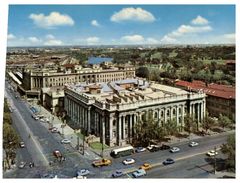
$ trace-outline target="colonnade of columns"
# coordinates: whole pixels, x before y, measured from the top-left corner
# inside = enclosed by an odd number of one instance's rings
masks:
[[[73,121],[78,124],[80,128],[84,128],[88,133],[92,133],[101,138],[101,142],[105,143],[111,146],[118,145],[120,146],[131,142],[135,134],[134,133],[135,126],[138,121],[143,119],[147,115],[152,114],[154,120],[158,121],[159,125],[163,125],[171,119],[176,119],[177,125],[184,127],[184,118],[187,110],[192,117],[198,121],[196,122],[201,122],[205,116],[206,104],[205,100],[197,101],[191,101],[190,104],[185,103],[185,102],[173,105],[158,106],[151,108],[133,111],[125,112],[120,112],[119,114],[113,113],[104,113],[100,110],[95,108],[91,111],[91,107],[82,105],[71,98],[65,97],[65,109]],[[151,111],[151,113],[148,112]]]
[[[42,88],[43,87],[43,83],[41,82],[43,82],[42,78],[31,78],[31,83],[32,81],[31,87],[34,88]]]

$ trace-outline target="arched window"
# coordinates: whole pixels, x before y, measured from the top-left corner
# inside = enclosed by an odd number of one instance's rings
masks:
[[[176,115],[176,109],[173,109],[173,115]]]
[[[168,109],[167,111],[167,115],[169,118],[170,114],[170,109]]]
[[[161,116],[163,119],[164,115],[164,111],[161,111]]]
[[[154,115],[155,120],[158,116],[158,113],[156,111],[154,114]]]

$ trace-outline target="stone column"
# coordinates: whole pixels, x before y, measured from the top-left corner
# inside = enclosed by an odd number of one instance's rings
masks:
[[[117,137],[118,141],[118,145],[121,145],[122,133],[122,117],[121,114],[118,118],[118,130],[117,128],[118,134],[117,132],[118,136]]]
[[[125,120],[126,116],[124,116],[126,115],[122,116],[123,124],[123,131],[122,138],[124,141],[126,137],[125,128]]]
[[[129,128],[128,133],[130,140],[132,137],[132,114],[130,114],[129,117]]]
[[[179,124],[179,106],[177,104],[176,109],[176,120],[178,126]]]
[[[200,120],[200,111],[201,113],[200,108],[200,103],[197,103],[197,120],[199,124]]]
[[[114,117],[111,115],[110,114],[109,121],[109,136],[110,146],[114,145],[112,144],[113,138],[113,123]]]
[[[164,124],[166,124],[167,120],[167,108],[164,108]]]
[[[91,131],[91,127],[90,129],[91,125],[91,109],[92,108],[88,107],[87,112],[87,116],[88,116],[87,120],[88,124],[87,127],[88,125],[88,133],[92,132]]]
[[[203,115],[204,117],[203,112],[203,102],[200,103],[201,115],[201,122],[202,122],[204,118]]]
[[[104,116],[101,115],[100,119],[101,127],[101,133],[102,143],[105,144],[105,123]]]
[[[185,105],[183,103],[182,108],[182,126],[186,125],[184,123],[185,109]]]

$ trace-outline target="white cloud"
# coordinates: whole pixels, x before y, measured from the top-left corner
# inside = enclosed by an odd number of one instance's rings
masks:
[[[157,40],[153,38],[147,38],[146,41],[146,43],[151,44],[158,44],[161,43]]]
[[[63,42],[60,40],[55,39],[51,39],[44,42],[45,47],[46,46],[58,46],[63,45]]]
[[[11,40],[16,38],[16,36],[12,34],[8,34],[7,37],[8,40]]]
[[[174,44],[178,43],[177,39],[170,37],[167,35],[166,35],[161,39],[161,43],[166,44]]]
[[[121,37],[121,40],[126,41],[128,43],[140,43],[144,42],[144,37],[140,35],[129,35]]]
[[[100,39],[101,38],[95,37],[88,37],[86,40],[87,44],[94,44],[99,43]]]
[[[205,25],[209,23],[209,21],[201,16],[199,14],[196,18],[191,21],[192,24],[197,25]]]
[[[28,37],[28,40],[33,43],[40,43],[42,41],[36,37]]]
[[[45,36],[47,40],[48,39],[55,39],[55,36],[51,35],[53,34],[49,34]]]
[[[98,20],[92,20],[91,23],[91,25],[98,27],[101,25],[96,21]]]
[[[184,24],[180,26],[175,30],[170,33],[166,34],[161,40],[161,42],[166,43],[170,43],[168,44],[175,43],[179,43],[178,39],[184,37],[184,36],[188,36],[202,33],[209,32],[213,30],[211,26],[207,25],[203,26],[198,26],[184,25]]]
[[[120,11],[115,13],[111,16],[110,20],[114,22],[129,21],[149,22],[151,22],[155,21],[155,17],[149,12],[141,8],[134,8],[130,7],[128,8],[124,8]]]
[[[176,37],[181,36],[185,34],[193,33],[197,33],[208,32],[212,30],[212,27],[210,26],[195,26],[185,25],[181,25],[178,29],[174,31],[169,35],[174,36]]]
[[[236,40],[235,39],[235,33],[230,33],[232,34],[225,34],[221,37],[223,38],[222,41],[226,43],[230,43],[234,44]]]
[[[70,16],[65,14],[61,14],[58,12],[51,12],[50,14],[45,16],[45,15],[41,13],[42,14],[30,14],[29,18],[33,20],[34,24],[42,28],[52,28],[58,26],[62,26],[66,25],[70,26],[74,25],[74,21],[73,20]]]

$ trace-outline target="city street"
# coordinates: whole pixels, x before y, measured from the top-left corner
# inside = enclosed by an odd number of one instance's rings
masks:
[[[150,163],[155,167],[148,171],[146,178],[183,178],[192,177],[205,178],[209,176],[209,173],[203,169],[198,167],[207,164],[205,158],[208,157],[204,154],[215,147],[219,148],[227,139],[228,133],[212,136],[208,136],[196,140],[199,144],[199,146],[193,147],[189,147],[187,142],[181,142],[173,145],[182,149],[177,153],[171,153],[167,150],[152,153],[151,152],[136,153],[130,156],[135,159],[136,163],[132,165],[125,165],[121,162],[127,157],[116,158],[118,159],[112,159],[112,165],[107,167],[93,168],[91,164],[92,160],[87,159],[69,144],[64,145],[59,142],[63,138],[57,133],[52,133],[46,128],[48,124],[35,120],[31,117],[31,112],[27,103],[19,98],[15,99],[15,94],[6,89],[5,95],[10,101],[11,105],[14,110],[11,114],[13,121],[13,125],[27,146],[24,148],[18,149],[17,154],[17,165],[22,161],[29,163],[30,162],[35,162],[35,167],[30,169],[27,165],[25,168],[21,169],[16,168],[14,171],[4,174],[4,177],[15,178],[13,177],[26,178],[39,177],[39,174],[49,173],[60,176],[67,177],[74,177],[77,169],[88,168],[91,172],[88,178],[102,178],[111,177],[111,174],[116,170],[121,170],[127,174],[123,177],[127,178],[131,177],[131,173],[144,163]],[[49,162],[54,160],[52,153],[56,149],[60,150],[66,157],[66,161],[62,162],[56,162],[51,166],[49,166]],[[175,164],[167,166],[163,166],[162,163],[167,158],[173,158],[176,162]]]

